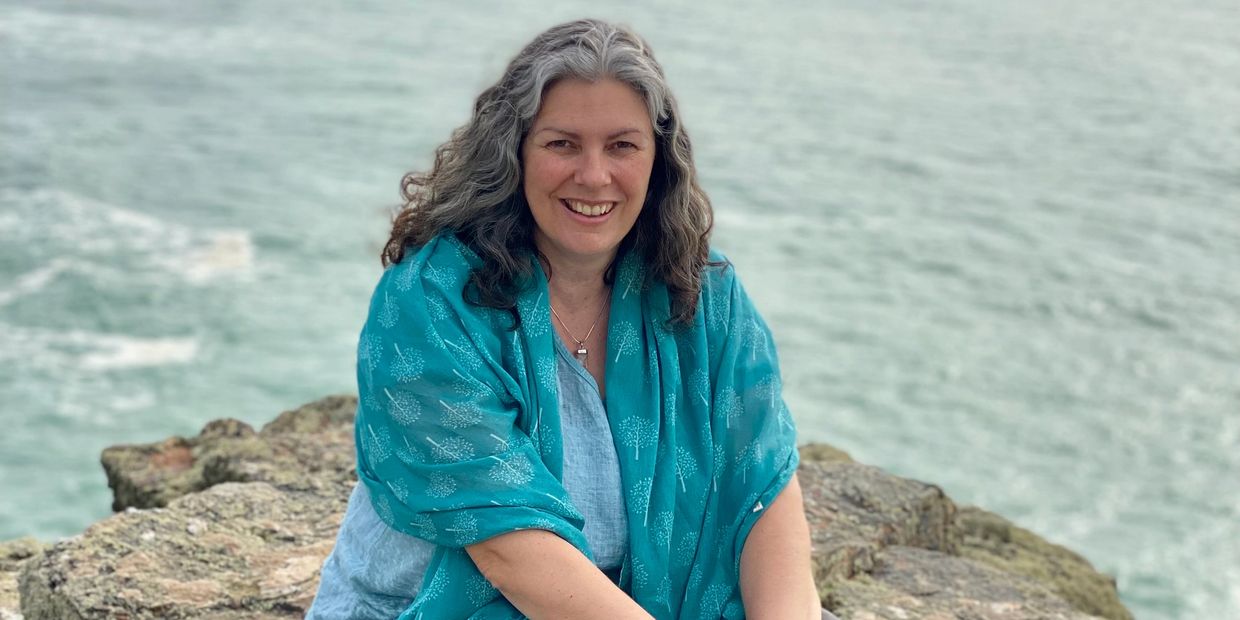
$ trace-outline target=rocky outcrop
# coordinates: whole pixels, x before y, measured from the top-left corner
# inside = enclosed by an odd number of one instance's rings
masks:
[[[948,620],[966,618],[970,620],[1032,619],[1051,620],[1089,620],[1097,617],[1079,611],[1037,582],[958,557],[915,547],[893,546],[884,549],[877,555],[874,567],[864,575],[832,583],[826,602],[840,617],[854,620],[907,619]]]
[[[267,482],[278,488],[334,496],[344,487],[350,487],[354,479],[353,418],[357,400],[347,396],[331,396],[282,413],[256,433],[249,424],[233,419],[211,421],[193,438],[174,437],[154,444],[114,446],[103,451],[101,461],[114,496],[113,510],[163,507],[176,498],[226,482]]]
[[[937,486],[893,476],[876,468],[847,461],[818,462],[806,459],[799,470],[814,547],[814,575],[823,604],[844,619],[862,620],[926,618],[985,620],[1107,618],[1111,620],[1132,620],[1120,602],[1113,580],[1095,571],[1082,557],[1049,543],[991,513],[975,508],[958,508]]]
[[[84,620],[90,618],[301,618],[314,596],[319,568],[332,546],[347,497],[327,498],[311,493],[281,490],[265,482],[248,483],[224,483],[173,501],[165,509],[129,510],[89,527],[79,538],[52,546],[39,558],[28,563],[20,578],[21,608],[27,619]]]
[[[956,525],[962,536],[961,557],[985,564],[1002,572],[1026,577],[1046,586],[1078,610],[1100,617],[1116,620],[1129,620],[1133,617],[1118,599],[1116,583],[1113,577],[1097,572],[1085,558],[1064,547],[1050,543],[1033,533],[1017,526],[1000,516],[975,507],[965,507],[957,514]]]
[[[27,620],[107,618],[302,618],[317,587],[318,569],[332,545],[353,481],[352,415],[357,401],[346,397],[331,397],[283,414],[259,431],[235,420],[213,421],[197,437],[107,449],[103,459],[119,513],[89,528],[81,535],[40,550],[36,546],[20,561],[21,612]],[[977,508],[958,508],[939,488],[856,463],[830,445],[803,446],[800,474],[814,545],[814,574],[824,605],[846,620],[929,618],[1012,619],[1131,619],[1117,598],[1113,580],[1094,571],[1085,559]]]
[[[20,620],[22,616],[19,611],[18,576],[24,565],[32,558],[40,554],[44,548],[43,544],[32,538],[27,537],[5,542],[0,542],[0,620]]]

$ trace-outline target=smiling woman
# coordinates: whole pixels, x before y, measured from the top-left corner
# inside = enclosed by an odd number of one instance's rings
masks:
[[[696,180],[690,143],[661,70],[645,42],[629,30],[592,19],[552,27],[529,44],[475,103],[473,118],[439,149],[432,171],[405,177],[406,208],[396,217],[358,349],[357,473],[359,479],[309,616],[313,618],[819,618],[821,612],[810,573],[808,532],[797,477],[796,431],[782,395],[773,339],[726,259],[710,251],[711,205]]]

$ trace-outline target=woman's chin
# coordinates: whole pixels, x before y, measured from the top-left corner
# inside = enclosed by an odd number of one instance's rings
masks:
[[[603,235],[583,233],[576,233],[557,239],[553,237],[540,235],[536,239],[536,244],[544,255],[554,262],[561,260],[568,260],[578,263],[592,263],[597,262],[605,265],[611,261],[618,249],[621,240],[609,235]]]

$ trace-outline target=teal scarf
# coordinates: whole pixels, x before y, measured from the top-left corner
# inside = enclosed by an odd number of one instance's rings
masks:
[[[555,354],[545,275],[539,269],[518,298],[521,327],[512,332],[510,313],[469,305],[461,298],[470,271],[482,261],[453,235],[443,234],[385,271],[373,296],[358,348],[359,409],[356,421],[359,478],[368,486],[376,512],[392,528],[438,545],[416,598],[401,619],[518,619],[523,617],[478,571],[463,547],[512,531],[537,528],[552,531],[594,559],[582,531],[584,520],[563,487]],[[780,394],[780,379],[773,340],[730,267],[707,267],[697,312],[691,325],[668,327],[669,298],[666,286],[645,277],[641,262],[632,252],[620,261],[613,287],[606,364],[606,409],[619,457],[631,546],[621,569],[620,587],[657,619],[744,618],[739,589],[739,558],[748,532],[796,471],[795,427]]]

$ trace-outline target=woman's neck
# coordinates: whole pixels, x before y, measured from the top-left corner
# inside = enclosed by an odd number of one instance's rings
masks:
[[[604,281],[604,275],[611,263],[614,256],[580,260],[565,257],[539,250],[548,275],[548,286],[552,297],[562,305],[576,308],[586,304],[596,308],[598,298],[606,293],[607,286]]]
[[[606,293],[607,286],[603,280],[607,265],[600,268],[571,264],[557,264],[549,260],[550,265],[548,287],[553,299],[557,300],[561,305],[575,308],[585,306],[597,307],[597,300]]]

